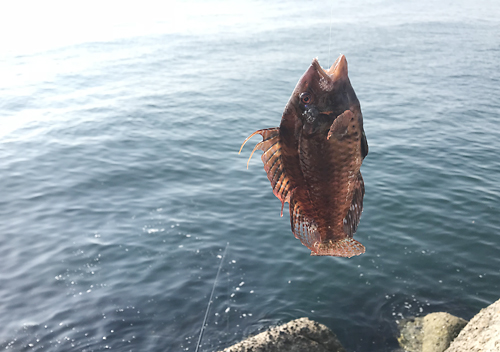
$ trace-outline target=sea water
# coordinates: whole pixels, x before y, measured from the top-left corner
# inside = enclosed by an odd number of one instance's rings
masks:
[[[2,4],[0,72],[0,348],[17,351],[195,351],[205,315],[209,308],[199,351],[215,351],[277,324],[305,316],[331,327],[348,351],[393,351],[397,346],[397,323],[406,318],[442,310],[467,319],[500,297],[500,99],[500,8],[495,1],[398,2],[361,0],[356,2],[252,1],[238,3],[219,0],[207,2],[68,3],[55,1]],[[255,138],[237,155],[242,141],[257,129],[279,126],[282,111],[297,81],[315,56],[327,68],[341,52],[348,58],[350,80],[360,100],[370,151],[361,168],[365,183],[364,211],[355,238],[365,245],[367,253],[355,258],[314,257],[291,233],[287,208],[280,218],[280,201],[274,196],[257,154],[245,168]]]

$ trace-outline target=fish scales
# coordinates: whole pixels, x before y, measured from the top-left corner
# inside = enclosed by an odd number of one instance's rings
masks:
[[[364,253],[364,246],[352,238],[358,226],[363,207],[364,183],[360,170],[363,159],[368,153],[368,146],[363,127],[363,119],[359,102],[348,78],[346,59],[342,54],[330,69],[324,70],[315,59],[298,82],[285,108],[279,128],[273,128],[256,131],[245,140],[240,150],[249,139],[256,134],[262,135],[263,141],[258,143],[252,152],[258,149],[265,151],[261,158],[275,195],[281,200],[283,208],[285,202],[289,203],[292,232],[307,247],[311,250],[311,255],[325,255],[350,257]]]

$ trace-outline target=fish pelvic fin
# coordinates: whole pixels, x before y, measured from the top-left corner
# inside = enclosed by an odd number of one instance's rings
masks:
[[[348,258],[362,254],[365,252],[365,247],[359,242],[350,237],[345,238],[340,240],[334,241],[330,241],[326,243],[319,243],[319,242],[315,244],[315,250],[311,250],[311,256],[331,256],[346,257]]]
[[[248,140],[257,134],[259,134],[263,137],[262,141],[256,144],[247,162],[247,168],[254,152],[259,149],[263,151],[261,158],[263,162],[265,171],[273,189],[273,192],[278,199],[282,202],[281,215],[283,211],[284,203],[289,201],[289,195],[290,181],[286,174],[282,164],[279,128],[275,128],[263,129],[256,131],[246,138],[241,147],[239,153]]]

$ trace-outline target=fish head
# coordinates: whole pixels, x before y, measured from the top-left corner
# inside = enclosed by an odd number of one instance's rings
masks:
[[[328,133],[328,130],[335,119],[347,110],[351,110],[359,119],[362,119],[360,105],[349,79],[347,61],[344,55],[340,55],[333,65],[328,69],[323,69],[315,57],[312,62],[297,84],[287,105],[283,119],[295,120],[295,124],[299,119],[303,127],[303,131],[306,135],[319,133]]]

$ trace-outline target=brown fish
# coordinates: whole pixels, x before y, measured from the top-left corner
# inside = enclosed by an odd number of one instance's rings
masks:
[[[286,105],[279,128],[262,129],[255,132],[244,141],[239,151],[253,135],[260,134],[264,141],[257,143],[248,161],[258,148],[264,152],[261,158],[275,195],[282,203],[282,211],[285,202],[289,203],[291,227],[294,234],[311,251],[311,255],[350,257],[364,253],[366,248],[352,237],[357,228],[363,208],[364,184],[360,169],[363,160],[368,153],[368,146],[363,127],[363,119],[359,102],[349,80],[346,59],[342,54],[330,69],[324,70],[315,58],[299,81]]]

